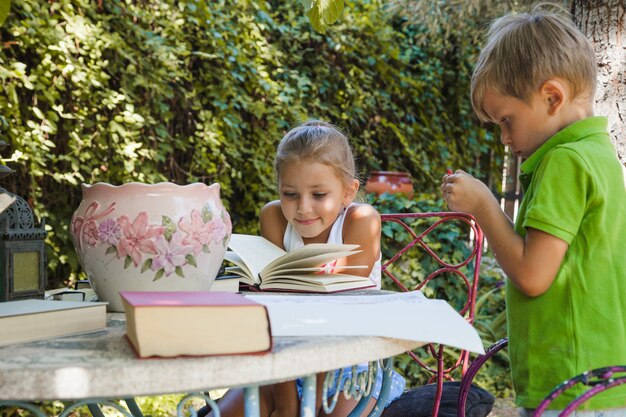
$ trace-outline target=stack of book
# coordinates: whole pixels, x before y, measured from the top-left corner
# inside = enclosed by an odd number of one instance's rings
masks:
[[[106,328],[106,303],[102,302],[64,301],[34,299],[0,302],[0,346],[34,341],[100,330]]]

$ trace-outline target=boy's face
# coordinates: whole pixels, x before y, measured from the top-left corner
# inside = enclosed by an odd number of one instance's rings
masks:
[[[528,157],[539,148],[542,144],[559,130],[555,119],[550,116],[548,103],[546,103],[545,97],[538,93],[532,94],[529,103],[514,97],[501,94],[492,89],[486,89],[482,105],[484,109],[492,121],[500,127],[501,133],[501,142],[512,150],[517,156]]]

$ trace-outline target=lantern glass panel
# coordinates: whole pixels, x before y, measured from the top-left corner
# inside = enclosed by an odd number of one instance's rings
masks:
[[[40,270],[40,265],[39,252],[13,252],[13,264],[14,268],[13,273],[14,275],[13,292],[32,291],[38,291],[40,283],[40,278],[39,274]]]

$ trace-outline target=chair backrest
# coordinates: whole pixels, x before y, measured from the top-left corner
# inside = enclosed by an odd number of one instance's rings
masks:
[[[581,384],[590,387],[589,389],[570,402],[566,408],[558,415],[564,417],[574,413],[577,408],[584,402],[606,390],[621,385],[626,384],[626,365],[599,368],[585,372],[561,383],[550,392],[540,404],[533,414],[533,417],[540,417],[552,402],[563,393],[575,385]]]
[[[474,322],[476,298],[479,279],[481,258],[483,250],[483,233],[471,215],[455,212],[427,212],[425,213],[403,213],[381,214],[383,225],[383,262],[382,266],[383,286],[394,286],[402,291],[421,290],[428,296],[444,299],[446,292],[454,292],[455,300],[447,299],[470,323]],[[444,354],[444,345],[435,346],[431,344],[427,349],[432,359],[426,360],[415,352],[407,352],[420,366],[431,374],[429,383],[436,382],[440,388],[444,380],[452,380],[454,370],[460,370],[463,376],[468,365],[469,352],[461,351],[457,356]],[[384,277],[391,279],[390,284]]]

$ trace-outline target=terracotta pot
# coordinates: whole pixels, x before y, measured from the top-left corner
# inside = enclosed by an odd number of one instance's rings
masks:
[[[406,172],[386,171],[372,171],[365,187],[367,192],[374,193],[378,195],[385,193],[404,193],[408,198],[412,198],[414,194],[414,190],[410,174]]]
[[[182,186],[171,183],[146,184],[140,183],[129,183],[118,186],[105,183],[97,183],[92,185],[82,184],[83,198],[72,218],[71,233],[77,254],[93,288],[100,300],[109,302],[108,310],[124,312],[118,291],[196,291],[209,290],[222,262],[232,231],[230,216],[224,208],[219,195],[220,189],[219,184],[206,185],[200,182]]]

